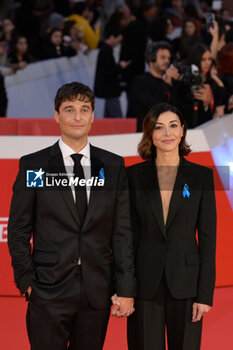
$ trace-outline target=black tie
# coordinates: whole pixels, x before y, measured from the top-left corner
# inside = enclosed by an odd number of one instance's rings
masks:
[[[77,209],[81,225],[82,227],[86,216],[87,208],[87,203],[86,186],[80,186],[78,181],[78,186],[75,186],[76,204]],[[72,160],[73,158],[74,164],[74,173],[75,177],[78,177],[78,180],[85,179],[83,168],[80,162],[83,156],[82,154],[76,154],[76,153],[71,155]]]

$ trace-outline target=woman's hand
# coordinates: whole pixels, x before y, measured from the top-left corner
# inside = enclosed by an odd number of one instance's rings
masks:
[[[213,115],[213,119],[214,118],[222,117],[225,113],[225,105],[219,105],[221,106],[217,106]]]
[[[211,67],[210,74],[212,79],[215,80],[215,81],[219,87],[224,87],[224,85],[220,78],[218,77],[218,73],[216,68],[214,65]]]
[[[210,33],[212,37],[217,37],[218,39],[219,32],[219,28],[218,23],[215,19],[213,22],[213,26],[210,26],[209,30],[209,34]]]
[[[204,314],[205,314],[210,311],[211,307],[211,306],[205,304],[197,303],[193,303],[192,321],[192,322],[196,322],[200,321]]]
[[[203,106],[206,107],[210,105],[213,99],[213,96],[211,88],[209,84],[204,84],[198,91],[194,92],[194,98],[203,102]]]

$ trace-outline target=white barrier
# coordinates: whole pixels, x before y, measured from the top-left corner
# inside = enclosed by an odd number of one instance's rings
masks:
[[[221,118],[215,119],[202,125],[202,126],[196,129],[188,130],[187,137],[187,141],[190,145],[193,152],[207,152],[233,138],[233,115],[228,115]],[[36,151],[49,146],[56,142],[58,138],[57,136],[0,136],[0,159],[16,159],[21,157],[22,155]],[[140,132],[135,134],[106,135],[102,136],[93,136],[89,137],[90,142],[95,146],[106,149],[122,156],[133,156],[137,155],[137,147],[142,135]]]
[[[78,81],[87,85],[93,89],[94,84],[95,70],[98,50],[91,50],[88,55],[79,54],[70,58],[64,57],[56,59],[52,59],[29,64],[25,69],[17,71],[16,74],[6,77],[5,81],[8,97],[8,112],[7,114],[9,118],[52,118],[54,114],[54,99],[57,89],[63,84],[74,81]],[[95,117],[100,119],[103,115],[104,103],[104,99],[96,99]],[[124,93],[121,98],[121,103],[124,114],[126,109],[126,98]],[[115,49],[114,54],[117,60],[119,53],[119,48]]]

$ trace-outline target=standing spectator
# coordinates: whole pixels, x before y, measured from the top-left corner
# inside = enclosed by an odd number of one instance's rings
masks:
[[[8,60],[6,46],[6,42],[4,38],[5,37],[0,37],[0,72],[3,76],[8,75],[13,73],[12,67],[11,69],[8,64]]]
[[[69,45],[73,47],[77,52],[80,52],[86,54],[89,52],[88,46],[82,43],[82,34],[77,28],[75,21],[67,21],[64,23],[63,36],[63,40],[65,45]]]
[[[76,55],[77,53],[75,49],[73,47],[69,46],[64,46],[63,43],[63,34],[61,29],[55,28],[49,33],[48,37],[44,42],[41,49],[40,57],[43,59],[58,58],[64,56],[70,57]]]
[[[218,75],[213,63],[210,50],[205,44],[199,43],[194,46],[190,51],[187,61],[188,67],[194,65],[198,68],[199,72],[203,78],[204,82],[199,81],[199,84],[187,83],[181,80],[176,86],[175,95],[172,102],[180,109],[185,117],[188,127],[191,128],[195,127],[210,120],[214,117],[219,115],[219,110],[223,115],[225,96],[225,90],[224,85]]]
[[[189,17],[184,20],[183,24],[181,37],[179,41],[179,58],[182,60],[186,59],[188,55],[190,50],[194,44],[201,42],[203,42],[203,40],[200,34],[200,30],[196,19]]]
[[[22,36],[17,36],[19,37],[16,37],[11,51],[8,56],[9,63],[11,67],[15,70],[22,69],[26,68],[27,64],[32,62],[32,58],[30,54],[29,55],[28,44],[26,37]]]
[[[3,25],[4,35],[6,40],[7,46],[7,53],[9,53],[11,49],[12,45],[17,34],[14,23],[13,23],[11,19],[7,18],[5,20],[4,18]]]
[[[100,38],[100,22],[96,23],[94,28],[92,27],[90,23],[92,19],[92,14],[89,10],[88,4],[84,1],[79,1],[81,2],[75,3],[73,10],[73,14],[67,18],[69,19],[67,20],[72,20],[76,22],[76,25],[79,31],[83,32],[83,43],[87,45],[90,49],[96,49],[98,46]]]
[[[200,36],[200,30],[197,23],[197,20],[193,18],[189,17],[190,18],[186,18],[183,23],[181,38],[183,38],[193,36]]]
[[[55,28],[59,28],[59,29],[63,30],[64,26],[65,20],[64,16],[59,13],[53,12],[55,13],[53,13],[49,16],[48,25],[49,30],[51,30]]]
[[[46,35],[46,31],[48,27],[48,22],[50,14],[54,11],[53,2],[52,0],[19,0],[18,2],[19,6],[16,12],[16,16],[15,18],[17,27],[20,33],[26,36],[28,39],[29,44],[33,54],[35,57],[37,54],[37,48],[40,43],[40,39],[45,35]]]
[[[170,16],[166,14],[164,14],[157,17],[156,17],[151,26],[150,39],[151,37],[152,41],[167,41],[171,43],[172,44],[170,38],[169,40],[168,35],[172,33],[174,28],[173,23]]]
[[[233,43],[229,43],[222,48],[219,53],[218,60],[218,71],[225,86],[226,90],[226,96],[227,106],[225,112],[232,112],[233,108],[233,64],[232,66],[233,58]]]
[[[0,117],[6,117],[7,113],[7,106],[8,102],[7,95],[5,87],[4,79],[0,72]]]
[[[144,117],[152,106],[162,102],[170,102],[173,94],[173,88],[172,79],[178,80],[179,76],[178,70],[174,67],[169,67],[171,62],[171,46],[166,42],[161,41],[157,43],[153,43],[147,48],[146,57],[149,67],[149,71],[135,78],[132,84],[132,102],[135,112],[134,114],[137,119],[137,131],[142,131],[142,125]]]
[[[134,117],[133,112],[132,104],[131,87],[133,79],[137,76],[144,73],[145,67],[145,52],[147,41],[147,34],[142,20],[138,19],[131,14],[131,17],[128,25],[124,28],[123,33],[123,38],[121,46],[120,60],[130,62],[130,64],[122,71],[123,79],[126,83],[126,88],[127,98],[128,104],[127,117]]]
[[[183,17],[184,11],[182,0],[166,0],[168,1],[164,1],[165,12],[171,16],[172,20],[174,25],[178,27],[181,26],[182,21]]]
[[[105,106],[104,117],[113,118],[122,118],[122,113],[120,105],[119,97],[121,93],[119,75],[121,70],[121,66],[123,68],[128,64],[123,61],[119,66],[115,61],[113,54],[113,48],[120,44],[122,40],[122,36],[121,31],[117,28],[107,26],[106,31],[106,38],[100,49],[98,56],[95,77],[94,92],[97,97],[105,99]]]

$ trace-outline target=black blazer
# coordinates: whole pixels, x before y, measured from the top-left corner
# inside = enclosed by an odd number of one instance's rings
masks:
[[[164,271],[169,290],[173,297],[177,299],[190,298],[195,298],[197,302],[212,305],[214,287],[215,283],[215,260],[216,238],[216,215],[215,200],[212,171],[205,167],[190,162],[181,157],[180,165],[178,171],[170,204],[166,227],[164,225],[162,205],[156,170],[154,162],[143,162],[128,168],[128,174],[131,198],[132,214],[135,234],[136,268],[136,275],[138,286],[138,298],[151,299],[155,296]],[[189,198],[183,196],[184,184],[188,185],[190,194]],[[196,237],[196,229],[198,233],[198,243]]]
[[[113,54],[113,50],[108,44],[103,43],[99,51],[96,67],[94,87],[94,92],[96,97],[103,98],[110,98],[119,97],[121,93],[120,84],[120,77],[119,77],[121,70],[119,65],[115,61]]]
[[[96,308],[108,307],[113,290],[121,296],[134,296],[136,292],[133,258],[133,237],[131,225],[128,187],[123,158],[101,149],[91,146],[91,170],[92,176],[98,176],[100,168],[104,168],[105,178],[105,186],[91,191],[87,215],[82,228],[81,228],[71,190],[25,189],[25,169],[32,170],[41,168],[54,173],[54,169],[59,169],[64,174],[65,170],[61,152],[58,143],[53,146],[21,158],[19,172],[15,184],[10,213],[8,229],[8,242],[16,284],[22,295],[31,284],[34,294],[47,299],[55,297],[62,292],[75,272],[79,256],[81,256],[83,279],[88,300]],[[31,234],[33,238],[33,249],[32,253],[30,244]]]

